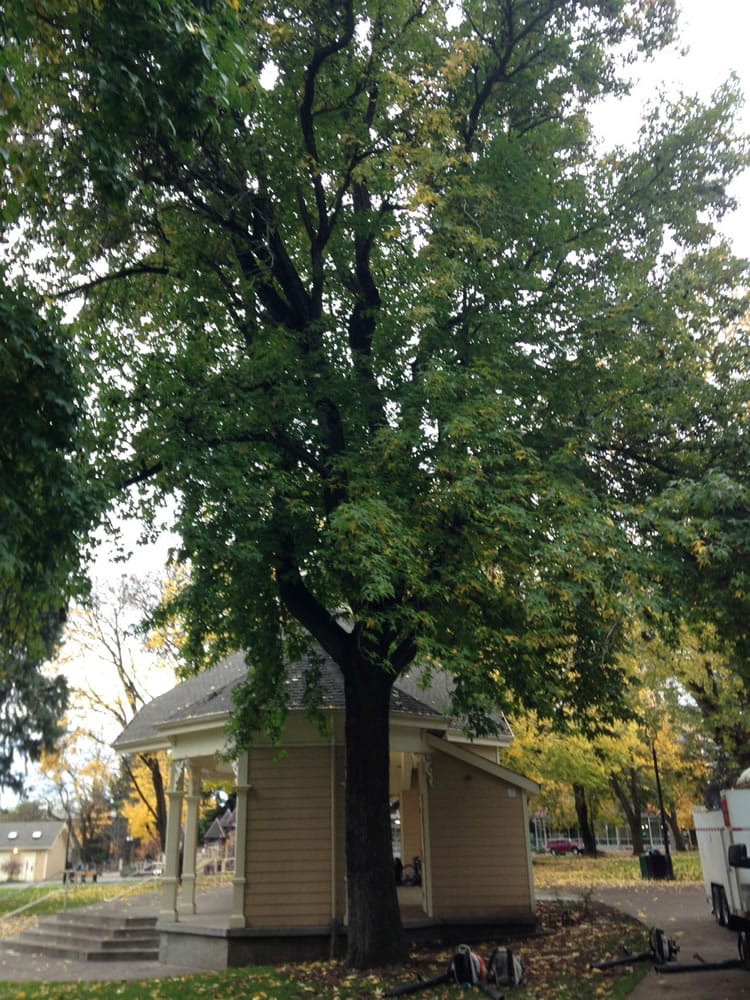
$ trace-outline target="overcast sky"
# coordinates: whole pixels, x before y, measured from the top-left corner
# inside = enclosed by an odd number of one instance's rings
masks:
[[[662,53],[651,63],[637,67],[638,82],[634,89],[632,99],[598,117],[600,129],[610,142],[626,142],[636,135],[644,103],[655,98],[662,88],[673,94],[679,93],[696,94],[706,100],[734,73],[739,77],[746,100],[739,119],[741,131],[750,134],[750,55],[748,51],[750,36],[750,0],[681,0],[680,39],[677,45]],[[750,172],[746,172],[731,190],[738,203],[738,209],[721,227],[732,240],[737,253],[750,258]]]

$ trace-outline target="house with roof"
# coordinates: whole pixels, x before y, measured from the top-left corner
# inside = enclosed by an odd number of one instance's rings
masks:
[[[121,754],[158,750],[171,753],[166,846],[158,925],[162,961],[212,968],[298,958],[321,958],[336,952],[346,934],[344,831],[344,682],[337,665],[321,651],[315,657],[288,665],[286,677],[289,711],[280,747],[258,734],[251,750],[232,761],[225,754],[227,724],[232,708],[232,691],[247,675],[246,657],[238,652],[145,705],[113,744]],[[404,925],[411,939],[471,940],[494,936],[511,927],[534,925],[535,903],[528,829],[528,799],[539,791],[534,783],[502,766],[499,755],[513,735],[501,716],[497,736],[470,740],[447,714],[451,682],[449,675],[438,673],[424,690],[417,677],[400,678],[393,687],[390,717],[390,779],[395,845],[404,863],[420,858],[421,879],[398,890]],[[198,852],[198,814],[202,786],[233,780],[235,860],[224,913],[203,912],[196,891],[196,856]],[[303,711],[306,675],[313,667],[318,672],[327,724],[322,731]]]
[[[203,834],[199,860],[196,864],[197,873],[216,874],[233,870],[235,855],[235,812],[233,808],[227,807],[221,815],[215,817]]]
[[[33,821],[14,821],[0,821],[0,881],[38,882],[60,877],[66,866],[67,842],[67,828],[64,822],[57,820]]]
[[[216,816],[208,827],[203,835],[203,840],[204,846],[209,846],[217,844],[223,846],[226,844],[235,828],[235,823],[234,810],[228,807],[221,816]]]

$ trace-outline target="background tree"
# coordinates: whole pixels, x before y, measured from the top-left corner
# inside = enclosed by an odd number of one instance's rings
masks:
[[[7,861],[4,862],[2,866],[2,871],[7,875],[7,881],[11,882],[15,881],[20,873],[22,866],[21,859],[11,854]]]
[[[121,804],[121,814],[127,825],[128,834],[134,842],[138,843],[139,852],[143,857],[159,858],[164,852],[163,827],[163,815],[158,812],[158,800],[153,793],[153,766],[158,765],[161,771],[161,788],[166,787],[168,780],[168,764],[166,753],[153,754],[148,765],[136,757],[131,760],[125,758],[123,766],[128,784],[125,790],[126,794]]]
[[[701,738],[694,740],[695,749],[704,756],[707,781],[717,788],[730,787],[742,771],[750,765],[750,753],[747,742],[748,720],[750,716],[750,700],[744,679],[744,664],[738,663],[733,645],[720,640],[715,627],[705,627],[697,629],[685,629],[681,631],[674,655],[675,678],[684,694],[692,700],[702,720]]]
[[[590,735],[577,729],[572,719],[563,730],[531,713],[512,718],[515,741],[504,753],[505,762],[542,783],[541,802],[559,828],[577,825],[586,850],[595,852],[595,827],[606,814],[608,822],[628,825],[635,855],[644,851],[643,816],[658,811],[652,745],[657,744],[664,806],[674,848],[684,849],[683,830],[691,826],[691,807],[701,801],[703,790],[716,763],[715,745],[706,739],[695,703],[690,702],[680,676],[684,673],[685,644],[676,650],[637,626],[631,629],[630,651],[620,657],[625,675],[638,680],[630,686],[626,717],[615,721],[605,731]]]
[[[41,788],[52,816],[65,821],[81,862],[88,865],[103,863],[109,855],[110,838],[108,832],[111,828],[110,813],[117,794],[116,771],[114,785],[112,755],[107,756],[102,749],[89,741],[85,734],[73,731],[66,734],[58,743],[54,753],[42,756],[40,767],[47,783]]]
[[[612,735],[597,738],[597,749],[609,773],[610,784],[628,821],[633,841],[633,854],[643,851],[642,823],[645,812],[658,813],[660,806],[656,787],[654,753],[656,747],[665,818],[671,833],[671,846],[682,851],[685,845],[682,831],[692,826],[691,807],[700,803],[709,772],[713,748],[703,735],[699,713],[686,699],[684,690],[675,674],[675,652],[652,636],[642,637],[630,659],[634,661],[628,669],[636,669],[639,677],[639,690],[630,721],[616,724]]]
[[[86,604],[74,608],[66,633],[64,656],[70,670],[95,662],[98,668],[86,670],[72,697],[81,715],[80,724],[92,739],[110,745],[113,722],[116,735],[129,723],[141,707],[174,683],[173,643],[177,641],[174,624],[168,631],[164,627],[155,639],[148,632],[146,622],[160,602],[163,587],[156,579],[123,573],[116,581],[101,582],[94,587]],[[164,753],[158,752],[143,752],[122,757],[122,766],[137,797],[142,803],[148,817],[144,822],[162,852],[165,846],[167,814]],[[105,719],[110,737],[102,736],[94,721],[97,717]],[[160,649],[157,656],[154,652],[155,644]]]
[[[703,411],[723,399],[707,374],[706,359],[722,347],[717,334],[743,308],[733,290],[744,272],[714,239],[713,224],[729,204],[725,186],[744,162],[733,141],[731,87],[705,107],[690,99],[652,111],[636,149],[598,155],[586,113],[601,96],[625,91],[620,62],[666,43],[674,28],[674,5],[667,0],[628,4],[599,0],[467,0],[462,5],[414,0],[232,4],[219,0],[170,0],[154,9],[117,0],[78,3],[72,10],[41,0],[6,4],[6,33],[20,110],[14,161],[23,180],[23,211],[46,250],[51,294],[85,294],[78,326],[101,375],[96,390],[101,474],[115,486],[141,487],[133,502],[145,517],[170,496],[191,581],[175,602],[188,624],[188,655],[201,659],[240,647],[252,651],[247,684],[237,698],[233,733],[240,750],[260,726],[278,734],[284,714],[284,660],[316,641],[340,664],[346,696],[346,839],[349,961],[358,966],[387,962],[401,954],[400,918],[392,874],[388,796],[388,713],[392,681],[415,663],[447,666],[455,676],[454,708],[474,733],[490,729],[489,707],[522,705],[588,725],[616,714],[624,679],[614,655],[627,603],[637,602],[644,560],[661,549],[633,543],[658,534],[667,517],[651,504],[676,477],[701,478],[708,449]]]
[[[50,814],[48,805],[36,799],[20,799],[9,809],[4,809],[0,814],[4,820],[16,820],[20,822],[30,822],[36,820],[45,820],[50,818]]]
[[[540,805],[547,813],[555,829],[578,828],[586,853],[596,854],[595,825],[599,815],[599,805],[610,793],[605,767],[594,752],[591,740],[579,732],[558,730],[534,713],[512,718],[513,742],[503,753],[503,762],[539,782],[542,788]]]

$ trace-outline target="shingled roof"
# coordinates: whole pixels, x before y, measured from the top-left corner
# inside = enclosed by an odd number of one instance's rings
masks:
[[[25,851],[32,850],[46,850],[50,848],[65,829],[65,825],[61,820],[31,821],[20,821],[12,820],[0,822],[0,850],[10,850],[14,848]]]
[[[226,658],[213,667],[189,678],[145,705],[124,729],[113,745],[115,749],[125,752],[134,747],[165,745],[165,732],[186,722],[227,718],[232,710],[232,691],[246,676],[248,668],[245,653],[239,652]],[[287,666],[288,707],[290,711],[303,711],[307,677],[312,670],[319,671],[319,681],[323,705],[331,709],[343,709],[345,705],[343,677],[339,668],[327,654],[319,649]],[[446,723],[450,700],[450,674],[434,673],[429,689],[422,690],[416,677],[400,677],[394,685],[391,697],[391,714],[421,716]],[[498,717],[501,732],[511,733],[504,717]]]

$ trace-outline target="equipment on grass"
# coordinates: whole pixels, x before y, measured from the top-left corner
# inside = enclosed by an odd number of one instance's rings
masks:
[[[449,973],[451,978],[456,984],[466,987],[475,985],[485,980],[487,971],[484,961],[481,957],[471,950],[470,946],[463,944],[458,946],[449,965]]]
[[[509,948],[496,948],[492,954],[487,964],[487,980],[497,986],[512,986],[523,985],[525,970],[523,963]]]
[[[388,997],[401,996],[416,993],[446,983],[454,983],[467,988],[476,988],[494,1000],[503,1000],[504,994],[499,993],[492,987],[499,986],[519,986],[524,980],[524,963],[507,948],[496,948],[487,963],[468,945],[462,944],[457,947],[444,974],[428,980],[421,980],[396,987],[384,994]]]
[[[649,950],[638,953],[627,953],[619,958],[592,963],[591,968],[601,970],[608,969],[643,961],[653,961],[658,968],[673,963],[680,948],[675,941],[667,936],[664,931],[653,926],[649,932]]]
[[[649,945],[656,964],[661,965],[674,961],[680,948],[672,938],[668,938],[664,931],[654,927],[649,931]]]

